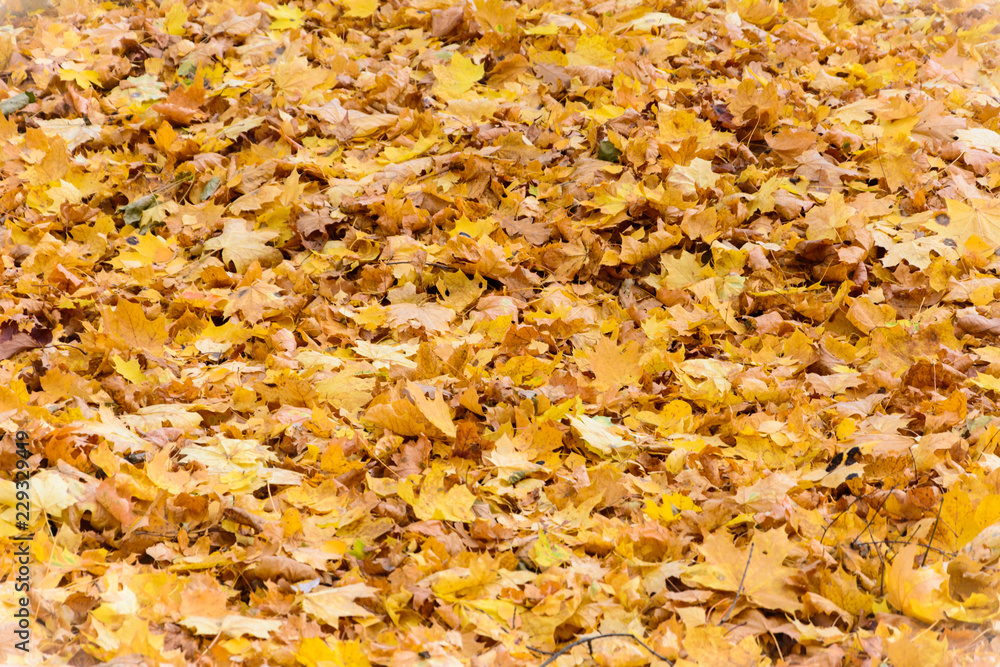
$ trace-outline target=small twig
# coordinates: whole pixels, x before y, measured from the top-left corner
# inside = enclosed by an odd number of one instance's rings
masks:
[[[884,594],[884,580],[886,565],[885,560],[877,544],[876,546],[875,550],[881,564],[880,575],[880,585],[879,594],[880,596]],[[877,540],[871,528],[871,522],[869,522],[866,527],[867,530],[873,541]],[[852,545],[856,545],[857,537],[852,541]],[[881,505],[878,509],[881,510]]]
[[[729,635],[732,632],[737,629],[746,625],[747,625],[747,621],[745,621],[741,623],[733,626],[723,634],[724,637]]]
[[[745,578],[747,574],[755,545],[751,543],[744,571],[733,601],[731,605],[720,621],[715,625],[720,626],[727,621],[730,615],[734,609],[742,592],[744,586]]]
[[[606,633],[584,638],[575,641],[552,653],[531,647],[527,647],[533,651],[551,656],[544,662],[539,667],[546,667],[552,663],[559,657],[565,654],[574,647],[586,643],[588,646],[588,650],[592,651],[591,643],[595,640],[604,638],[615,637],[631,638],[657,658],[672,664],[666,657],[659,654],[641,640],[631,633]]]
[[[824,542],[826,533],[836,522],[839,518],[847,513],[862,497],[858,496],[845,509],[837,514],[833,519],[824,529],[821,535],[820,544],[825,546]]]
[[[222,630],[220,630],[212,641],[201,653],[198,657],[199,660],[205,656],[214,646],[218,641],[222,635]]]
[[[933,540],[940,521],[940,517],[943,506],[944,495],[943,493],[939,505],[937,515],[933,524],[932,529],[928,538],[928,543],[921,562],[921,567],[925,566],[927,557],[931,549],[931,544]]]
[[[436,262],[431,261],[429,262],[424,262],[424,266],[431,266],[452,271],[461,271],[458,268]],[[414,264],[414,260],[398,260],[394,261],[380,262],[385,265],[397,265]]]
[[[889,188],[888,184],[888,180],[885,168],[883,164],[879,145],[879,141],[877,137],[875,139],[875,149],[880,169],[882,173],[882,178],[887,181],[887,189]]]
[[[160,194],[189,180],[193,180],[195,174],[191,173],[187,173],[176,177],[169,182],[151,191],[149,194]]]
[[[908,545],[912,543],[906,540],[900,540],[885,539],[872,542],[856,542],[856,546],[861,546],[866,545],[870,546],[882,544],[901,544]],[[955,558],[956,553],[947,551],[939,548],[927,545],[926,549],[933,551],[950,558]]]
[[[838,512],[831,522],[823,529],[823,533],[819,539],[819,543],[826,546],[823,542],[826,537],[826,531],[830,530],[840,517],[844,516],[859,500],[868,500],[868,496],[874,495],[870,493],[865,493],[865,494],[855,497],[847,507],[842,512]],[[889,491],[895,491],[897,487],[893,486]],[[879,505],[877,512],[883,508]],[[865,533],[865,531],[863,527],[860,532]],[[857,540],[857,536],[853,539]],[[883,505],[885,502],[883,499]],[[861,537],[860,533],[858,537]]]
[[[851,542],[852,545],[856,544],[857,540],[863,535],[866,530],[870,533],[873,539],[875,539],[874,535],[871,531],[871,525],[877,517],[890,496],[892,491],[896,490],[898,486],[892,486],[886,494],[882,501],[872,514],[871,518],[867,521],[865,526]]]
[[[86,352],[80,348],[68,343],[52,343],[45,345],[41,346],[36,349],[41,349],[61,347],[68,347],[74,349],[83,354],[86,354]]]

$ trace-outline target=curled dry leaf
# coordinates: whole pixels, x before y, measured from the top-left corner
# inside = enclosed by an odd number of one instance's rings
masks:
[[[1000,318],[992,318],[986,317],[976,314],[961,315],[956,320],[957,325],[966,333],[975,334],[991,334],[995,335],[1000,334]]]
[[[291,583],[313,580],[318,577],[318,573],[313,567],[284,556],[264,556],[244,572],[245,576],[266,580],[274,580],[283,579]]]

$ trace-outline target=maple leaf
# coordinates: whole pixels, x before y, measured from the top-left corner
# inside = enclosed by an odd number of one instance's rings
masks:
[[[71,81],[81,88],[86,90],[95,85],[100,83],[100,77],[98,73],[90,69],[86,69],[86,65],[71,62],[67,62],[62,65],[59,72],[60,78],[66,81]]]
[[[400,485],[398,492],[401,498],[411,505],[416,516],[421,520],[472,521],[475,517],[472,511],[472,506],[476,499],[463,483],[457,484],[446,490],[444,469],[435,466],[417,482],[410,478]],[[414,493],[419,487],[419,496]]]
[[[276,6],[267,8],[267,13],[273,20],[270,25],[271,30],[287,30],[299,27],[303,24],[305,12],[295,5],[278,5]]]
[[[348,10],[345,14],[346,17],[359,18],[367,18],[373,14],[378,9],[378,0],[359,0],[351,3]]]
[[[417,325],[429,331],[438,333],[448,330],[448,326],[455,316],[455,312],[448,308],[432,303],[419,304],[404,303],[388,306],[388,320],[396,326]]]
[[[374,596],[379,590],[361,583],[356,583],[335,587],[321,587],[304,595],[302,599],[302,606],[304,611],[311,616],[328,625],[336,627],[340,618],[351,617],[364,617],[371,616],[372,612],[353,601],[359,598],[366,598]]]
[[[316,391],[327,400],[337,407],[345,409],[355,415],[371,401],[375,380],[371,377],[363,377],[351,370],[344,370],[315,384]]]
[[[783,564],[795,548],[782,529],[756,533],[751,542],[755,550],[737,548],[728,536],[718,531],[706,536],[704,544],[698,549],[706,561],[692,566],[680,577],[683,581],[713,589],[736,592],[743,581],[742,591],[750,601],[763,607],[794,613],[802,608],[802,601],[789,582],[797,570]]]
[[[138,349],[154,354],[158,354],[167,340],[166,317],[162,316],[152,321],[147,318],[142,308],[139,304],[121,299],[114,308],[106,307],[102,308],[102,314],[105,331],[116,346],[123,350]]]
[[[887,601],[895,608],[910,616],[927,623],[932,623],[946,617],[951,618],[960,613],[962,607],[951,599],[948,592],[948,576],[940,562],[929,567],[915,567],[914,563],[920,550],[919,545],[906,545],[896,556],[886,575],[886,591]]]
[[[660,281],[664,285],[674,289],[687,287],[697,282],[703,278],[704,267],[695,254],[684,251],[677,257],[667,255],[661,256],[661,263],[666,274],[665,278]]]
[[[966,203],[951,199],[946,200],[948,213],[936,216],[933,221],[926,223],[927,227],[941,235],[947,244],[948,240],[962,248],[973,236],[977,236],[993,248],[1000,246],[1000,200],[978,198]]]
[[[459,53],[454,53],[451,57],[448,65],[435,65],[433,70],[437,80],[435,91],[445,99],[457,98],[469,90],[484,76],[485,70],[484,66],[476,63]]]
[[[212,636],[224,636],[236,638],[248,635],[256,638],[266,639],[283,625],[281,621],[246,617],[235,615],[228,615],[218,618],[214,618],[194,616],[187,616],[181,620],[181,624],[191,628],[196,634]]]
[[[179,453],[188,460],[196,461],[205,465],[212,471],[227,471],[236,468],[252,468],[266,462],[273,462],[277,460],[273,453],[259,445],[256,441],[236,439],[220,436],[214,444],[206,447],[188,446]]]
[[[384,343],[374,344],[362,340],[357,342],[351,349],[360,356],[370,360],[376,369],[388,369],[394,364],[407,368],[416,368],[416,363],[410,359],[418,351],[418,345],[402,343],[396,345]]]
[[[52,332],[45,328],[40,326],[34,326],[28,331],[22,331],[15,322],[5,322],[0,327],[0,359],[7,359],[21,352],[46,345],[52,341]]]
[[[602,337],[588,359],[588,368],[595,373],[595,385],[604,390],[611,389],[615,390],[624,385],[630,385],[638,381],[642,373],[642,369],[639,363],[640,358],[639,345],[633,341],[621,347],[617,346],[608,338]]]
[[[601,419],[584,415],[577,417],[570,417],[571,424],[575,428],[586,445],[599,454],[606,456],[612,455],[619,450],[627,451],[633,447],[633,443],[625,439],[619,435],[619,430],[611,424],[606,418]]]
[[[163,102],[159,102],[153,105],[152,109],[160,114],[167,120],[176,125],[187,125],[204,114],[200,108],[204,103],[206,96],[203,77],[196,77],[194,83],[187,87],[177,87],[169,94]]]
[[[328,664],[338,667],[370,667],[371,664],[357,640],[345,641],[315,637],[307,637],[302,639],[294,656],[301,664],[309,666],[315,665]]]
[[[283,301],[277,295],[281,292],[281,288],[265,282],[256,282],[253,284],[240,287],[234,291],[225,308],[223,314],[228,317],[237,312],[241,313],[246,321],[253,323],[261,321],[266,310],[282,309]]]
[[[668,179],[668,183],[686,196],[695,196],[699,189],[708,189],[714,186],[720,177],[711,170],[711,162],[700,158],[694,158],[689,166],[673,165]]]
[[[495,448],[489,453],[484,455],[484,459],[490,462],[496,469],[497,476],[501,478],[508,478],[521,473],[539,471],[544,468],[531,460],[530,452],[521,451],[510,437],[505,434],[497,442]]]
[[[426,419],[445,435],[452,438],[456,436],[457,432],[448,407],[444,401],[441,390],[434,390],[433,399],[428,399],[418,385],[410,384],[408,388],[411,396],[417,407]]]
[[[204,245],[204,251],[211,252],[221,250],[223,261],[232,262],[238,272],[244,271],[255,261],[265,265],[274,264],[281,260],[281,252],[265,244],[280,235],[271,229],[254,230],[252,224],[242,219],[226,219],[222,234],[207,241]]]

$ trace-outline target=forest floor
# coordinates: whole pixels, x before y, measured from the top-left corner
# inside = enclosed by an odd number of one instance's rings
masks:
[[[576,1],[408,0],[137,2],[7,0],[0,27],[0,262],[1,575],[0,662],[37,664],[362,666],[651,665],[995,665],[1000,658],[1000,301],[1000,7],[995,4],[813,0]]]

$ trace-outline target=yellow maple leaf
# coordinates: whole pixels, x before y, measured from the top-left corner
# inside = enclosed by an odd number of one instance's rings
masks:
[[[597,453],[603,456],[609,456],[620,450],[632,447],[633,443],[623,438],[619,433],[619,429],[615,427],[605,418],[595,418],[585,415],[577,417],[570,417],[570,423],[580,436],[584,443]]]
[[[487,454],[483,458],[494,466],[497,477],[507,479],[543,469],[531,459],[533,454],[536,459],[538,454],[532,450],[522,451],[518,447],[518,443],[511,439],[505,432],[496,443],[495,448]]]
[[[302,9],[294,5],[278,5],[276,6],[267,8],[267,12],[273,20],[269,27],[273,30],[287,30],[303,26],[305,13]]]
[[[388,370],[394,365],[403,368],[416,369],[417,363],[409,358],[416,355],[419,345],[408,343],[393,344],[385,343],[371,343],[359,339],[351,349],[362,358],[369,360],[376,370]]]
[[[669,184],[678,190],[685,196],[693,196],[697,194],[698,189],[707,189],[713,187],[718,181],[720,176],[712,171],[712,162],[701,158],[694,158],[688,166],[674,165],[671,169],[667,180]]]
[[[899,320],[873,330],[871,337],[871,346],[887,369],[895,375],[900,375],[907,370],[914,361],[922,355],[933,356],[942,348],[960,349],[961,345],[954,335],[954,327],[950,321],[942,321],[929,326],[922,326],[906,321]]]
[[[739,17],[748,22],[756,25],[763,26],[767,24],[777,15],[779,6],[778,0],[729,0],[727,3],[727,8],[730,12],[735,11],[738,13]]]
[[[140,384],[146,381],[146,377],[142,372],[139,362],[135,359],[127,361],[118,355],[114,355],[112,358],[113,365],[118,373],[134,384]]]
[[[299,644],[295,656],[296,660],[307,667],[317,667],[321,664],[325,666],[338,667],[370,667],[370,663],[363,650],[359,641],[355,640],[339,640],[334,638],[306,637]]]
[[[604,36],[591,34],[581,36],[577,41],[575,48],[566,54],[569,66],[589,66],[605,68],[613,68],[615,61],[615,52],[609,45],[607,40]]]
[[[421,481],[419,475],[412,475],[399,485],[398,492],[399,496],[413,507],[414,513],[419,520],[435,520],[469,522],[475,519],[472,507],[476,499],[464,484],[459,483],[445,491],[445,470],[439,466],[434,466],[424,474]],[[419,497],[415,494],[419,487]]]
[[[755,533],[752,542],[754,549],[752,555],[749,548],[739,548],[734,545],[731,537],[723,531],[716,531],[707,536],[703,545],[699,549],[706,561],[691,566],[680,578],[687,584],[717,590],[734,592],[742,588],[743,594],[752,602],[762,607],[794,613],[802,608],[802,601],[788,582],[797,570],[782,564],[795,547],[781,529]]]
[[[455,312],[448,308],[432,303],[419,304],[409,303],[402,303],[388,306],[387,313],[389,321],[395,327],[410,326],[418,326],[432,332],[443,332],[448,330],[450,322],[455,318]]]
[[[120,249],[118,256],[112,260],[112,266],[119,269],[130,270],[145,266],[169,262],[174,256],[177,248],[176,240],[173,236],[168,239],[152,234],[133,234],[125,239],[126,246]]]
[[[678,258],[668,254],[662,255],[660,261],[665,275],[662,279],[662,285],[671,289],[682,289],[698,282],[706,276],[707,272],[706,268],[699,260],[697,254],[682,251]]]
[[[406,148],[388,147],[384,149],[383,154],[384,158],[392,163],[400,163],[420,156],[429,150],[438,143],[439,139],[433,136],[428,135],[420,138],[415,142],[413,146]]]
[[[450,412],[440,389],[435,389],[433,400],[427,398],[420,387],[410,382],[407,388],[417,407],[428,421],[448,437],[453,438],[458,434]]]
[[[348,9],[344,16],[350,18],[366,18],[374,14],[378,7],[378,0],[351,0],[351,2],[347,3]]]
[[[386,403],[380,403],[372,406],[364,413],[362,420],[376,426],[404,436],[415,436],[423,434],[431,434],[438,437],[438,430],[427,421],[418,407],[413,403],[405,399],[401,399]]]
[[[105,331],[115,346],[125,350],[138,349],[158,355],[168,337],[166,317],[162,315],[153,321],[148,320],[141,305],[121,299],[115,308],[103,307],[102,314]]]
[[[531,554],[533,560],[540,568],[546,568],[572,560],[573,554],[557,542],[550,539],[549,533],[543,530],[534,544]]]
[[[251,222],[242,219],[232,218],[226,220],[222,234],[207,241],[203,247],[206,252],[222,251],[223,261],[232,262],[238,272],[244,272],[253,261],[258,261],[263,265],[276,263],[281,260],[281,252],[265,244],[277,237],[279,233],[270,229],[254,230]]]
[[[434,65],[433,71],[437,80],[433,89],[436,94],[446,100],[459,97],[472,88],[485,74],[484,66],[475,62],[459,53],[452,54],[449,65]]]
[[[238,469],[254,469],[262,465],[266,462],[274,462],[278,460],[271,451],[263,447],[255,440],[235,439],[219,435],[212,444],[204,446],[189,445],[183,448],[179,453],[186,461],[195,461],[205,466],[209,472],[225,472]]]
[[[932,221],[925,224],[928,228],[938,233],[946,239],[950,239],[961,248],[972,236],[977,236],[992,248],[1000,247],[1000,199],[970,199],[968,204],[954,199],[946,199],[948,214],[940,214]]]
[[[284,621],[253,618],[236,615],[227,615],[220,617],[186,616],[179,623],[191,629],[196,635],[213,636],[223,635],[236,638],[248,635],[265,640],[274,632],[281,628]]]
[[[321,587],[304,595],[302,601],[303,610],[309,615],[328,625],[336,627],[340,618],[373,616],[372,612],[353,601],[359,598],[369,598],[374,596],[378,593],[377,589],[362,583],[356,583],[338,587]]]
[[[357,371],[346,369],[334,375],[315,384],[315,388],[318,394],[337,408],[344,409],[355,418],[361,409],[371,401],[375,381],[373,377],[359,377]]]
[[[70,62],[65,62],[59,70],[60,79],[64,81],[71,81],[75,83],[82,89],[90,89],[92,86],[100,83],[100,75],[95,71],[86,68],[86,65]]]
[[[696,505],[693,500],[688,497],[678,493],[671,494],[662,494],[659,506],[652,498],[647,498],[644,511],[649,517],[668,523],[678,519],[682,511],[689,510],[697,512],[702,512],[701,508]]]
[[[185,34],[185,30],[182,25],[187,21],[189,14],[183,2],[176,2],[170,6],[164,16],[164,26],[167,33],[171,35],[179,36]]]
[[[618,346],[606,337],[602,337],[591,354],[587,358],[587,368],[595,373],[594,385],[602,390],[617,389],[637,382],[642,374],[642,368],[640,364],[641,353],[637,342],[631,341],[622,346]]]
[[[473,5],[477,21],[486,29],[495,31],[501,34],[510,34],[517,31],[517,12],[516,7],[513,3],[507,4],[502,0],[478,0]]]
[[[946,617],[952,618],[961,607],[953,601],[948,594],[948,583],[949,577],[941,561],[932,565],[916,567],[914,563],[922,548],[916,544],[909,544],[899,552],[886,572],[885,589],[888,603],[902,613],[927,623],[934,623]]]
[[[249,285],[245,285],[236,289],[230,297],[223,313],[226,318],[240,311],[247,322],[254,323],[261,321],[266,310],[280,309],[283,305],[283,300],[277,296],[281,292],[281,288],[269,283],[259,281]]]
[[[487,283],[478,273],[471,277],[461,271],[443,273],[436,284],[439,295],[439,299],[444,306],[458,313],[476,301],[486,289]]]

